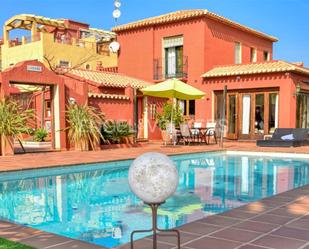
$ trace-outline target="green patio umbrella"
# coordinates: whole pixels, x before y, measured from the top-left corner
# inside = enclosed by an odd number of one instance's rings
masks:
[[[175,78],[172,78],[157,84],[149,86],[145,88],[141,89],[144,95],[163,98],[170,98],[172,99],[172,103],[174,103],[174,99],[187,100],[191,100],[200,99],[204,97],[205,93]],[[171,120],[171,126],[172,128],[173,118],[173,109],[172,107]],[[172,134],[172,130],[171,128],[171,132]]]

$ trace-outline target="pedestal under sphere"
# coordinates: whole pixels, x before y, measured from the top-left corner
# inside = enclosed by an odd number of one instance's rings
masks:
[[[174,163],[170,158],[163,154],[154,152],[152,152],[143,154],[135,159],[131,165],[129,171],[129,176],[128,176],[130,188],[134,193],[136,195],[146,203],[161,203],[163,202],[176,191],[178,184],[179,178],[177,169]]]

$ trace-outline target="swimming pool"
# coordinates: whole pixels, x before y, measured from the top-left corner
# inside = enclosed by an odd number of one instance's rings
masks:
[[[128,168],[131,160],[114,162],[24,171],[8,173],[0,173],[0,217],[7,220],[45,231],[111,248],[128,242],[131,230],[148,228],[151,226],[150,211],[140,200],[131,193],[127,180]],[[223,152],[218,153],[203,153],[172,156],[177,166],[179,173],[179,186],[176,193],[159,209],[159,226],[163,228],[172,228],[214,214],[229,210],[253,201],[298,187],[309,184],[309,159],[297,159],[260,156],[233,155]]]

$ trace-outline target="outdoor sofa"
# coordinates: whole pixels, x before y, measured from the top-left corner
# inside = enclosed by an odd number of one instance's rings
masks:
[[[264,147],[296,147],[305,145],[309,144],[308,135],[308,133],[309,129],[303,128],[276,128],[271,138],[266,140],[257,140],[256,142],[257,146]]]

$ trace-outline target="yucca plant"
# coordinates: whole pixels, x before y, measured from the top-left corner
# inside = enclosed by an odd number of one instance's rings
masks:
[[[8,154],[13,154],[13,138],[17,138],[21,139],[21,135],[27,133],[25,134],[30,134],[31,130],[31,123],[33,120],[33,110],[30,109],[26,110],[20,105],[15,101],[9,98],[6,98],[0,101],[0,130],[2,155],[7,155],[7,148],[9,147],[12,152]]]
[[[104,139],[100,131],[100,127],[104,121],[104,115],[95,108],[87,105],[87,104],[82,105],[74,104],[70,104],[67,108],[66,119],[68,124],[66,129],[68,130],[68,135],[70,142],[74,144],[76,149],[81,151],[88,150],[90,144],[91,149],[95,151],[96,145],[100,143],[100,138]]]

